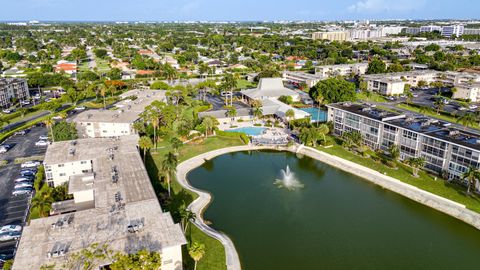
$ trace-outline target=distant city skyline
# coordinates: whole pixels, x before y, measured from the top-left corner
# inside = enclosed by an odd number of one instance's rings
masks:
[[[81,1],[67,0],[19,0],[15,1],[7,1],[1,4],[3,12],[0,20],[5,21],[33,20],[48,21],[190,21],[253,21],[296,20],[321,21],[370,19],[374,20],[387,19],[477,19],[480,8],[480,2],[469,0],[346,0],[331,1],[299,0],[294,1],[258,0],[139,0],[135,1],[115,0],[85,0]]]

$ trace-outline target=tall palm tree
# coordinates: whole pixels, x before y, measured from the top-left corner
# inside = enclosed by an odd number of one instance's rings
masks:
[[[320,93],[319,92],[315,98],[315,100],[318,104],[317,116],[317,127],[319,127],[319,122],[321,121],[318,121],[319,119],[320,112],[320,108],[324,100],[324,98],[322,94]]]
[[[50,192],[41,192],[33,198],[31,202],[31,206],[33,209],[37,209],[38,212],[41,217],[47,217],[48,215],[47,209],[52,205],[53,199],[51,196]]]
[[[327,142],[326,139],[326,134],[328,134],[330,130],[329,129],[329,128],[327,124],[321,124],[318,128],[318,132],[322,137],[323,141],[325,144],[325,146]]]
[[[263,112],[262,108],[258,106],[254,106],[253,110],[252,112],[255,119],[258,119],[263,116]]]
[[[175,153],[178,153],[179,148],[182,146],[183,146],[183,142],[179,139],[176,137],[174,137],[170,139],[170,143]]]
[[[470,194],[470,190],[471,186],[474,186],[476,180],[480,179],[480,171],[473,167],[469,167],[467,171],[466,172],[462,174],[462,179],[466,179],[468,181],[467,186],[468,184],[467,190],[467,194]]]
[[[105,110],[106,108],[106,99],[105,101],[106,92],[107,90],[105,85],[101,85],[103,86],[100,86],[100,93],[103,99],[104,107]]]
[[[188,209],[186,209],[183,205],[182,208],[179,210],[180,214],[182,227],[184,231],[184,233],[186,232],[188,225],[191,221],[194,221],[196,217],[195,213],[194,213]]]
[[[197,242],[193,242],[188,249],[189,254],[195,262],[194,269],[195,270],[196,270],[197,264],[203,257],[205,254],[205,245]]]
[[[54,134],[53,129],[54,121],[50,115],[49,117],[48,117],[43,121],[46,126],[50,131],[52,140],[52,142],[55,142]]]
[[[442,110],[445,104],[443,101],[444,100],[438,99],[434,102],[434,105],[436,109],[436,113],[439,114],[439,111]]]
[[[170,184],[172,176],[176,173],[176,168],[178,164],[178,160],[176,155],[174,153],[170,152],[164,156],[161,167],[165,174],[166,180],[168,187],[168,193],[170,197]]]
[[[397,161],[400,156],[400,150],[398,146],[394,144],[391,144],[389,148],[389,152],[391,157],[393,161]]]
[[[147,136],[143,136],[141,137],[140,138],[138,144],[141,149],[143,149],[143,160],[145,164],[146,158],[146,154],[147,150],[152,148],[153,146],[152,140]]]
[[[466,113],[462,115],[457,119],[457,122],[464,126],[464,130],[468,129],[467,128],[467,127],[471,127],[475,122],[476,119],[474,114],[472,113]]]

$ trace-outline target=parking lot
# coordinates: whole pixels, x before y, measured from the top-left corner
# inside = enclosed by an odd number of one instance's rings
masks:
[[[15,164],[15,159],[36,156],[43,156],[47,147],[36,147],[35,143],[38,139],[40,135],[46,135],[47,131],[45,127],[34,127],[25,135],[16,135],[7,139],[4,143],[14,145],[7,153],[0,154],[0,159],[8,161],[7,165],[0,167],[0,226],[11,224],[20,225],[24,225],[28,214],[28,210],[31,197],[30,195],[21,195],[16,197],[11,195],[14,185],[14,179],[19,176],[20,164]],[[0,254],[13,254],[18,241],[12,240],[8,241],[0,242]]]

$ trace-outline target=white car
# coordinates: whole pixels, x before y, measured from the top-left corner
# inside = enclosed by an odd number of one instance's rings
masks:
[[[8,241],[16,239],[19,239],[21,237],[21,233],[19,232],[8,232],[0,234],[0,241]]]
[[[5,147],[3,146],[0,146],[0,153],[5,153],[9,150]]]
[[[39,140],[46,141],[48,140],[48,136],[46,135],[41,135],[40,137],[39,135]]]
[[[26,189],[22,189],[14,190],[12,193],[12,195],[15,196],[23,195],[32,193],[33,190],[28,188],[24,188]]]
[[[14,180],[15,183],[28,182],[34,182],[29,178],[25,177],[21,177]]]
[[[32,188],[33,186],[33,184],[28,182],[19,182],[21,183],[16,183],[14,187],[14,189],[28,188]]]
[[[61,116],[55,116],[51,118],[54,120],[61,120],[64,118]]]
[[[38,161],[27,161],[21,164],[21,168],[30,168],[35,167],[35,168],[41,165],[42,164]]]
[[[48,141],[40,140],[41,141],[37,141],[35,144],[35,146],[43,147],[48,146],[49,142],[48,144]]]
[[[471,105],[470,104],[469,109],[476,109],[479,107],[476,105]]]
[[[14,111],[9,109],[5,109],[1,112],[8,114],[12,113]]]
[[[26,105],[30,105],[30,101],[26,100],[25,101],[21,101],[21,104]]]
[[[87,109],[83,106],[79,106],[74,109],[74,110],[79,111]]]
[[[6,225],[0,228],[0,233],[11,232],[18,232],[22,230],[22,226],[18,225]]]

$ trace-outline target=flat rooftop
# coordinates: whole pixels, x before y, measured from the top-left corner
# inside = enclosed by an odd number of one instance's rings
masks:
[[[88,122],[95,123],[93,122],[110,123],[131,123],[137,120],[139,116],[145,109],[149,105],[154,101],[166,101],[165,90],[130,90],[120,95],[121,101],[117,102],[114,108],[107,110],[100,109],[98,110],[87,110],[76,115],[72,119],[73,122]],[[128,98],[135,96],[137,99]]]
[[[163,212],[150,181],[145,167],[137,149],[138,135],[130,135],[117,138],[95,138],[77,139],[74,144],[70,141],[52,143],[47,149],[45,164],[58,164],[84,160],[91,160],[93,168],[93,174],[89,173],[70,177],[71,182],[69,187],[78,191],[84,191],[93,190],[94,200],[88,209],[80,210],[78,207],[76,212],[52,216],[33,220],[24,229],[20,243],[17,251],[14,269],[31,269],[33,265],[37,266],[54,264],[60,268],[65,261],[65,257],[53,252],[60,247],[67,255],[80,250],[94,243],[107,244],[113,250],[130,253],[143,249],[154,251],[160,251],[165,248],[186,244],[186,240],[179,224],[174,224],[171,214]],[[65,205],[59,208],[73,209],[71,201],[67,201]],[[68,152],[72,146],[76,149],[73,155]],[[111,180],[113,175],[117,175],[116,181]],[[134,226],[137,232],[129,232]],[[51,257],[52,252],[57,255]]]

